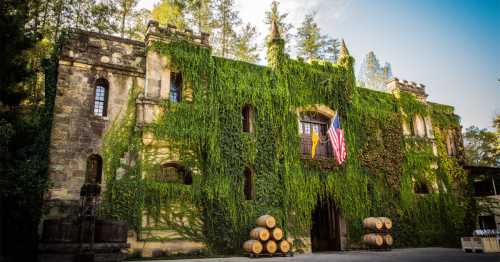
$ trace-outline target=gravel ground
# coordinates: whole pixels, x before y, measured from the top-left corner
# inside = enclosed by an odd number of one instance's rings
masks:
[[[221,258],[174,260],[178,262],[259,262],[257,261],[266,262],[293,261],[316,262],[345,262],[380,262],[384,261],[393,262],[470,262],[500,262],[500,253],[464,253],[461,249],[439,248],[410,248],[406,249],[396,249],[389,251],[361,251],[331,252],[317,253],[301,255],[297,255],[293,257],[268,257],[258,258],[237,257]],[[156,262],[169,260],[154,260]]]

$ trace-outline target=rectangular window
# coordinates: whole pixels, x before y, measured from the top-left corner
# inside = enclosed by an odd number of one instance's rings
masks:
[[[181,101],[182,87],[182,77],[180,73],[178,73],[172,72],[170,78],[170,101],[173,102],[179,102]]]

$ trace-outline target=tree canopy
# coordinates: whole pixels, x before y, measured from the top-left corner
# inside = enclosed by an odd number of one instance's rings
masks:
[[[500,166],[500,151],[498,147],[498,135],[486,129],[481,129],[475,126],[470,126],[472,127],[467,128],[464,135],[465,153],[467,164],[477,166]]]

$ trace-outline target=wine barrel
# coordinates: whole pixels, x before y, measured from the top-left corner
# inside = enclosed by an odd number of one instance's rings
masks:
[[[269,230],[263,227],[256,227],[250,231],[250,235],[251,239],[265,241],[269,239],[270,238],[270,234]]]
[[[283,235],[283,230],[277,227],[271,230],[271,235],[274,240],[278,241],[282,239],[284,234]]]
[[[393,237],[389,234],[388,234],[383,237],[384,239],[384,243],[385,245],[390,246],[393,244]]]
[[[278,247],[276,242],[272,240],[270,240],[264,243],[264,249],[266,252],[270,254],[274,254],[277,250]]]
[[[270,229],[274,228],[276,226],[276,222],[275,218],[270,215],[262,215],[264,216],[260,216],[256,221],[257,226],[266,227]]]
[[[382,246],[384,242],[384,238],[381,235],[377,234],[365,234],[363,237],[363,242],[371,246]]]
[[[371,229],[378,230],[382,229],[383,225],[382,221],[380,219],[373,217],[368,217],[363,220],[363,227],[367,229]]]
[[[249,240],[243,243],[243,249],[247,252],[255,254],[259,254],[262,252],[263,248],[262,244],[257,240]]]
[[[55,243],[55,242],[62,243],[75,242],[78,238],[78,228],[76,224],[69,220],[63,219],[47,219],[43,221],[42,238],[42,242],[46,242]]]
[[[386,217],[378,217],[379,221],[380,219],[382,223],[384,228],[388,229],[389,231],[392,227],[392,223],[391,219],[390,219]]]
[[[127,242],[127,232],[128,230],[126,221],[113,220],[109,219],[97,219],[95,225],[95,242]]]
[[[291,248],[291,244],[287,240],[284,240],[280,241],[278,245],[280,252],[285,253],[289,252],[290,248]]]

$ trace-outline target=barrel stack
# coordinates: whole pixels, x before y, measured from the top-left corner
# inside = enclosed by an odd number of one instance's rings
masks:
[[[393,226],[392,222],[389,218],[385,217],[368,217],[363,220],[363,227],[366,231],[366,235],[363,235],[362,242],[371,248],[376,249],[390,250],[390,249],[393,244],[393,239],[391,234],[392,226]]]
[[[281,256],[292,255],[291,250],[291,243],[284,239],[284,233],[282,229],[276,226],[276,219],[270,215],[263,215],[256,219],[256,227],[251,230],[249,235],[251,239],[243,243],[243,247],[244,251],[249,254],[250,257],[257,257],[262,255],[273,256]]]

